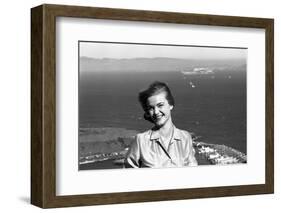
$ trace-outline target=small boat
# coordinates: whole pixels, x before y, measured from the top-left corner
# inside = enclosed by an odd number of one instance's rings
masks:
[[[195,84],[194,86],[193,82],[190,81],[189,84],[191,88],[195,88]]]

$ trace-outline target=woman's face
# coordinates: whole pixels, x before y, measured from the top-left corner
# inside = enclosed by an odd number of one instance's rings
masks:
[[[147,99],[147,107],[148,107],[147,111],[152,120],[155,125],[159,127],[163,126],[169,121],[171,121],[171,111],[173,108],[173,106],[169,104],[167,99],[166,98],[166,92],[161,92],[161,93],[151,96]]]

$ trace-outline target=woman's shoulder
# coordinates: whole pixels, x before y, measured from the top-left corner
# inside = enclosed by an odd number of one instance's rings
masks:
[[[147,130],[143,132],[138,133],[136,136],[136,138],[140,139],[144,139],[142,140],[146,139],[150,139],[151,134],[152,130],[150,129],[148,130]]]
[[[192,139],[192,133],[186,130],[180,129],[175,127],[175,136],[179,136],[177,137],[182,138]]]

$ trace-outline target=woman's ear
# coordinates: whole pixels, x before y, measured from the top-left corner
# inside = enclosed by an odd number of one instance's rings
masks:
[[[170,110],[172,110],[174,106],[172,105],[170,105]]]

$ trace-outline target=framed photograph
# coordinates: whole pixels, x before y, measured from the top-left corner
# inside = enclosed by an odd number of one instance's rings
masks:
[[[274,23],[273,19],[193,14],[59,5],[49,5],[45,4],[31,9],[31,136],[31,204],[44,208],[153,201],[274,193]]]

